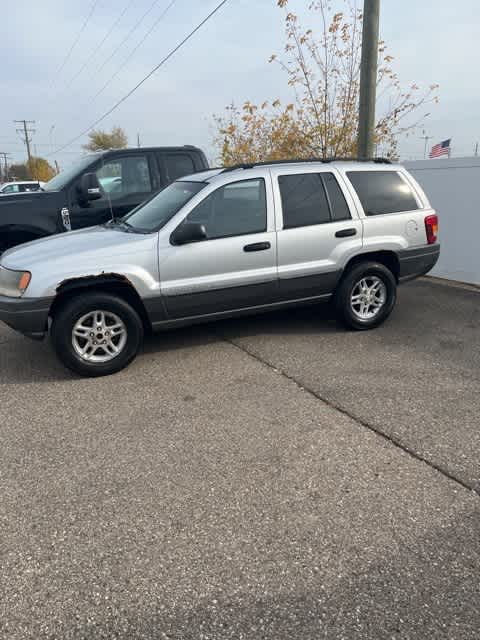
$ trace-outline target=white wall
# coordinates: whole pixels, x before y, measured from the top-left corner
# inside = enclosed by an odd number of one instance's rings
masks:
[[[443,158],[421,161],[405,162],[405,165],[426,192],[431,204],[437,211],[439,216],[441,251],[439,260],[431,275],[480,285],[480,157],[473,158]]]

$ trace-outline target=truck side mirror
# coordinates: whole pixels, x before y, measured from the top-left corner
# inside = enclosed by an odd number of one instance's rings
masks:
[[[78,193],[80,198],[83,202],[87,202],[101,198],[103,194],[102,190],[101,185],[95,173],[86,173],[82,175],[82,176],[79,184],[77,188]]]

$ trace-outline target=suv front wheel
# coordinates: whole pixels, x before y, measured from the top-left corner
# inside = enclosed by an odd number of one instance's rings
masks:
[[[389,269],[380,263],[372,262],[365,262],[352,267],[343,278],[335,295],[335,303],[338,316],[347,327],[358,330],[366,330],[379,326],[390,314],[396,302],[396,279]]]
[[[100,376],[112,374],[124,368],[135,358],[143,339],[143,326],[138,314],[126,301],[119,297],[98,292],[94,293],[82,294],[67,301],[54,315],[51,330],[51,336],[57,355],[66,367],[83,376]]]

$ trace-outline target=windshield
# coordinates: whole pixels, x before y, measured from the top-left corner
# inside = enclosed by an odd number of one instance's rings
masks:
[[[129,226],[139,231],[146,232],[152,232],[158,230],[162,227],[189,201],[202,189],[208,184],[204,182],[195,182],[177,181],[168,186],[150,200],[135,209],[122,220],[128,221]]]
[[[99,157],[95,155],[90,154],[83,157],[46,183],[43,187],[43,191],[57,191],[62,189],[77,175],[81,173]]]

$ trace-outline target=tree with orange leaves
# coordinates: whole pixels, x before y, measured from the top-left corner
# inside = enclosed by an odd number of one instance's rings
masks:
[[[284,105],[278,100],[266,101],[259,105],[247,101],[240,107],[230,104],[222,116],[214,116],[216,130],[215,139],[222,163],[226,166],[241,162],[295,158],[322,157],[354,157],[356,153],[362,26],[362,13],[348,0],[344,0],[345,12],[333,12],[331,0],[313,0],[309,6],[311,18],[319,18],[320,33],[316,36],[312,29],[304,29],[295,13],[288,10],[288,0],[277,0],[278,6],[285,11],[285,25],[286,41],[283,56],[272,55],[269,62],[279,64],[286,76],[294,97],[292,103]],[[382,155],[396,159],[398,136],[414,132],[427,114],[420,112],[428,103],[439,101],[436,93],[438,85],[432,84],[422,89],[415,83],[404,89],[392,67],[393,57],[387,53],[385,42],[380,41],[377,89],[377,119],[375,131],[375,142]]]

